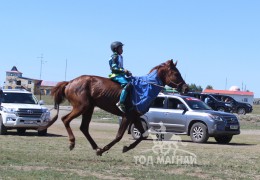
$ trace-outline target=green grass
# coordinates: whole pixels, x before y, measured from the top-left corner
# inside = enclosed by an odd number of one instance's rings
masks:
[[[240,115],[238,116],[240,120],[241,129],[260,129],[260,105],[254,105],[253,108],[253,112],[245,115]]]
[[[196,155],[196,163],[192,164],[185,164],[173,162],[163,163],[158,163],[157,159],[159,155],[151,151],[155,144],[151,139],[144,141],[134,149],[126,153],[122,153],[122,149],[124,145],[128,145],[133,142],[131,136],[126,133],[123,139],[111,149],[101,157],[97,156],[86,139],[79,130],[78,126],[72,130],[76,136],[76,145],[74,150],[69,151],[68,146],[68,137],[60,134],[53,130],[49,130],[49,136],[43,137],[39,137],[36,132],[31,131],[25,136],[18,136],[15,132],[4,136],[0,136],[0,180],[9,179],[29,180],[40,179],[62,179],[121,179],[188,179],[231,179],[260,179],[260,136],[259,132],[234,136],[230,144],[226,145],[216,144],[214,138],[209,138],[208,143],[202,144],[192,143],[190,137],[183,135],[181,138],[185,145],[181,145],[178,141],[178,150],[176,155],[180,157],[185,157],[187,151]],[[107,122],[118,123],[117,116],[112,115],[100,109],[96,109],[92,118],[94,122],[104,122],[99,124],[101,128],[90,128],[91,134],[99,146],[103,147],[110,142],[115,137],[117,130],[117,126],[113,129],[107,129]],[[259,106],[256,106],[251,114],[239,116],[242,130],[253,129],[259,129]],[[66,134],[63,124],[56,122],[51,128],[59,129]],[[171,151],[166,156],[171,157],[175,151]],[[80,117],[74,121],[79,121]]]
[[[252,114],[260,115],[260,105],[253,105],[253,110]]]
[[[122,149],[123,145],[127,145],[133,142],[128,135],[101,157],[95,155],[89,144],[83,136],[77,136],[75,150],[69,151],[67,144],[68,138],[63,136],[38,137],[32,133],[27,136],[18,136],[14,135],[0,136],[0,150],[1,154],[0,169],[0,179],[17,179],[21,180],[42,179],[135,179],[224,179],[259,179],[260,169],[260,160],[259,156],[260,144],[260,135],[243,135],[235,136],[230,145],[222,145],[216,144],[212,137],[209,139],[209,143],[203,144],[191,143],[189,137],[181,136],[186,145],[185,147],[179,144],[178,148],[196,154],[196,164],[160,163],[155,162],[158,155],[152,151],[153,141],[149,140],[144,141],[133,150],[123,154]],[[108,131],[104,128],[93,132],[96,141],[103,146],[113,139],[115,132]],[[140,163],[134,159],[138,157],[147,158],[153,158],[153,163]],[[179,152],[178,156],[185,156],[185,153]],[[100,136],[104,132],[107,138]],[[168,156],[172,155],[172,152],[168,154]]]

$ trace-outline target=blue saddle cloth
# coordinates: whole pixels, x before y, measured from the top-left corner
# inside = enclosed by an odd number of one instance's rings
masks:
[[[139,113],[144,114],[149,111],[149,109],[152,103],[155,99],[159,93],[163,88],[163,84],[157,75],[157,70],[154,70],[149,74],[145,76],[136,77],[132,77],[131,82],[132,86],[131,91],[131,95],[132,103],[134,107]]]

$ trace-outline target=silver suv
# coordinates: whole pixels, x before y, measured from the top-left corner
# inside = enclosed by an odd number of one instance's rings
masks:
[[[238,118],[234,114],[223,112],[217,111],[213,111],[210,107],[200,100],[196,98],[187,96],[177,95],[169,95],[160,93],[153,103],[149,111],[141,117],[141,120],[144,128],[150,132],[159,132],[162,124],[163,124],[166,129],[166,132],[177,134],[185,134],[191,137],[191,141],[199,143],[206,143],[209,137],[214,137],[217,142],[223,144],[229,143],[232,139],[233,135],[237,135],[240,134],[240,126]],[[134,124],[131,124],[128,129],[128,133],[131,133],[134,139],[140,138],[140,133],[137,128],[135,128]]]
[[[4,89],[3,92],[2,103],[0,109],[0,135],[7,134],[7,130],[12,129],[17,129],[18,134],[23,135],[27,129],[32,129],[37,130],[39,126],[43,125],[50,120],[50,112],[47,108],[42,106],[43,101],[38,101],[34,95],[30,92],[24,90],[12,89],[13,90]],[[47,129],[43,131],[38,131],[38,135],[42,136],[47,134]]]

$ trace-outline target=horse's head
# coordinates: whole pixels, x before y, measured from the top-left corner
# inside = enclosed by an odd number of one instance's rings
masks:
[[[169,60],[164,63],[158,66],[157,65],[158,74],[159,78],[160,78],[164,85],[167,85],[173,88],[176,88],[178,92],[185,93],[186,93],[189,91],[189,87],[188,86],[183,79],[179,71],[176,67],[178,62],[174,63],[173,60]],[[155,66],[154,70],[156,68]]]

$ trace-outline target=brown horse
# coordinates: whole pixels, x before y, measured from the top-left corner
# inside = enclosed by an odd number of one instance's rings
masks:
[[[103,152],[107,151],[115,144],[120,141],[130,123],[134,123],[135,127],[143,134],[144,130],[140,121],[139,118],[142,114],[133,109],[133,110],[123,113],[117,108],[116,104],[119,100],[121,89],[120,85],[107,78],[96,76],[83,75],[68,82],[66,81],[58,83],[52,90],[52,94],[55,104],[57,104],[57,113],[49,123],[45,126],[40,128],[39,130],[43,130],[49,127],[57,120],[59,111],[59,104],[62,103],[65,98],[72,104],[72,111],[61,118],[68,133],[70,144],[70,151],[75,147],[75,138],[71,128],[70,127],[70,122],[75,118],[82,115],[82,121],[80,127],[80,129],[96,152],[96,154],[101,156]],[[99,148],[89,133],[89,126],[93,112],[95,106],[96,106],[106,111],[118,116],[122,116],[122,121],[121,123],[115,139],[103,148]],[[173,63],[173,60],[169,60],[153,68],[150,72],[157,70],[157,75],[163,84],[164,85],[168,85],[180,91],[186,91],[188,88],[180,73],[176,67],[177,63]],[[124,153],[133,148],[143,140],[143,136],[142,136],[129,146],[124,146],[123,151]],[[133,106],[128,96],[125,103],[127,109]]]

